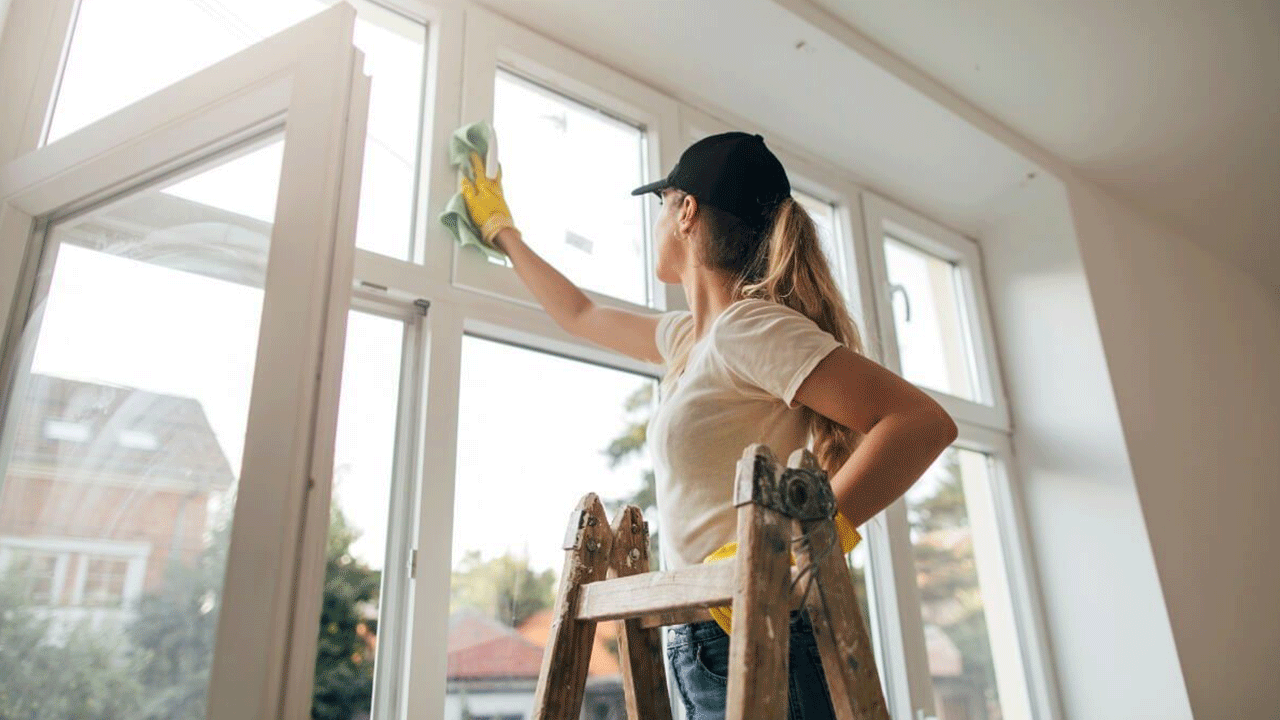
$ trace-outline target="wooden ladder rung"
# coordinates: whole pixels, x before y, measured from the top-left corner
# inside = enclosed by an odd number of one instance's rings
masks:
[[[731,606],[735,582],[735,566],[733,562],[720,562],[665,571],[656,571],[582,584],[575,619],[597,621],[671,615],[683,610]],[[803,599],[804,585],[795,586],[794,580],[798,570],[792,567],[792,609],[799,609]]]

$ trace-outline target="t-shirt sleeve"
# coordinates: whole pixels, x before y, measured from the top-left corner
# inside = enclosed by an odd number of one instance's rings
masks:
[[[661,315],[657,324],[655,338],[659,352],[665,364],[669,363],[673,351],[683,339],[689,327],[688,321],[692,314],[688,311],[675,310],[666,312]]]
[[[726,309],[714,328],[714,346],[724,365],[742,381],[784,401],[790,407],[799,407],[793,403],[796,391],[817,364],[832,351],[843,344],[805,315],[787,306],[761,299],[751,299]]]

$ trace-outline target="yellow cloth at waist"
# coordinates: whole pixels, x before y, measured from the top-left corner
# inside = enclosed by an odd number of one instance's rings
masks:
[[[853,525],[838,511],[834,519],[841,547],[843,553],[848,553],[860,542],[861,536]],[[707,608],[713,618],[726,634],[731,634],[731,621],[732,615],[731,606]],[[706,564],[726,560],[735,556],[737,549],[737,541],[732,541],[722,546],[704,558],[703,563]],[[789,553],[791,566],[795,564],[795,557],[793,553]]]

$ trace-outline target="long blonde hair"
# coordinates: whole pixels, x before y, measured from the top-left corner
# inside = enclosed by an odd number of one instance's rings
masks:
[[[778,303],[800,312],[855,353],[866,355],[862,338],[848,311],[819,242],[816,226],[807,211],[790,195],[775,206],[771,221],[764,231],[757,232],[731,214],[704,203],[697,205],[706,229],[705,240],[694,248],[702,263],[711,268],[726,271],[734,277],[733,299],[758,298]],[[801,405],[806,416],[807,433],[813,442],[812,451],[829,477],[841,467],[862,439],[862,435]],[[684,343],[669,365],[663,384],[683,371],[692,343]],[[679,191],[681,201],[686,193]]]

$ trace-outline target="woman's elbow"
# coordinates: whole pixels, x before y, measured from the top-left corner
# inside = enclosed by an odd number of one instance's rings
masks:
[[[928,434],[935,441],[937,451],[940,455],[958,436],[958,426],[949,413],[936,402],[932,402],[926,409],[924,422],[929,427]]]

